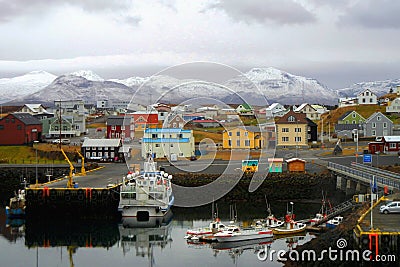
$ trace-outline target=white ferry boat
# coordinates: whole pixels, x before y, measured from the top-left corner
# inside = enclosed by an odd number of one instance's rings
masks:
[[[140,221],[147,221],[152,217],[164,217],[169,211],[174,202],[174,196],[172,190],[172,186],[171,182],[172,176],[162,171],[158,171],[156,164],[151,156],[144,163],[143,171],[137,171],[134,173],[129,173],[126,178],[124,177],[120,192],[120,200],[118,209],[121,213],[122,217],[135,217]]]

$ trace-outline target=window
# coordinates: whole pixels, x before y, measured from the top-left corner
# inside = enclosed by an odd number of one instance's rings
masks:
[[[289,137],[282,137],[282,142],[288,142],[289,141]]]
[[[395,149],[396,147],[396,143],[390,143],[390,147],[391,149]]]
[[[108,147],[104,147],[104,150],[107,151],[108,149]]]
[[[185,155],[183,153],[179,153],[179,157],[183,157]]]
[[[377,116],[377,121],[380,121],[381,120],[381,116]]]
[[[295,142],[301,142],[301,137],[295,137]]]
[[[22,126],[21,125],[17,125],[17,130],[22,130]]]
[[[116,126],[111,126],[111,130],[116,130]]]
[[[240,147],[240,140],[238,140],[236,141],[237,145],[236,143],[237,147]]]
[[[232,132],[227,133],[230,135],[228,136],[232,136]]]
[[[152,139],[154,139],[158,138],[158,135],[156,134],[152,134]]]
[[[372,123],[372,128],[376,128],[376,123]]]
[[[183,138],[183,134],[177,134],[177,138]]]
[[[0,125],[0,130],[3,130],[4,129],[4,125]]]
[[[248,147],[250,146],[250,140],[245,140],[245,146]]]
[[[102,152],[98,152],[98,156],[101,157],[102,157]]]
[[[372,134],[370,135],[375,136],[376,136],[376,131],[374,130],[372,130]]]
[[[92,157],[96,157],[96,152],[92,152]]]
[[[13,117],[11,120],[12,123],[15,123],[15,119]]]
[[[177,126],[177,123],[174,122],[172,126],[174,128],[178,127]]]
[[[240,131],[237,131],[236,134],[236,136],[240,136]]]
[[[383,124],[383,128],[387,128],[387,123],[385,121]]]
[[[366,99],[364,97],[362,100],[362,103],[366,103]]]
[[[353,118],[356,118],[356,114],[354,112],[352,115]]]
[[[282,128],[282,132],[289,132],[289,128]]]
[[[293,116],[289,116],[288,119],[289,122],[295,122],[296,120],[297,119]]]
[[[228,140],[228,146],[231,147],[232,145],[232,140]]]
[[[301,132],[301,128],[295,128],[295,132]]]
[[[373,99],[371,97],[370,99],[370,103],[373,103]]]
[[[125,130],[125,126],[123,124],[121,127],[121,130]]]
[[[356,121],[354,120],[353,119],[352,124],[356,124]]]
[[[248,136],[248,132],[246,130],[244,133],[244,136]]]
[[[97,147],[92,147],[92,150],[97,150]]]
[[[160,144],[155,144],[155,147],[160,147]]]

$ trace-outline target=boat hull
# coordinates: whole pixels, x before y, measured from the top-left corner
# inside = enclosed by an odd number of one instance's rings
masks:
[[[121,209],[121,213],[122,217],[129,217],[138,218],[140,221],[140,218],[163,217],[170,211],[170,208],[163,208],[151,206],[125,206]]]
[[[305,224],[297,228],[276,228],[272,229],[274,235],[288,235],[298,233],[300,233],[306,230],[306,226]]]
[[[261,231],[256,231],[248,233],[237,233],[232,234],[226,233],[219,233],[213,236],[217,239],[218,242],[234,242],[250,240],[261,239],[272,238],[274,233],[270,230],[263,230]]]

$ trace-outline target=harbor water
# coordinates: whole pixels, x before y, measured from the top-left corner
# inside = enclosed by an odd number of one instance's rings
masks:
[[[276,257],[271,259],[265,256],[269,251],[290,250],[314,238],[313,234],[307,233],[275,239],[253,241],[223,245],[214,243],[188,242],[184,237],[187,229],[204,226],[210,222],[211,214],[211,206],[196,208],[176,208],[165,220],[153,220],[149,222],[142,222],[131,219],[127,220],[102,219],[78,220],[68,219],[58,220],[50,216],[43,218],[10,221],[5,218],[4,209],[0,210],[0,266],[168,266],[283,266],[282,262],[277,261]],[[238,222],[242,224],[250,223],[251,218],[262,218],[266,216],[265,205],[253,206],[249,210],[245,204],[237,205]],[[295,210],[298,210],[298,219],[308,217],[319,210],[319,204],[295,204]],[[221,207],[219,212],[222,221],[229,222],[229,209]],[[275,205],[277,209],[276,216],[282,216],[286,211],[287,204],[282,203]]]

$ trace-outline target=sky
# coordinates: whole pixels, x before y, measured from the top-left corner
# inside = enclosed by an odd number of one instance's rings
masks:
[[[232,66],[244,72],[254,67],[274,67],[294,74],[318,79],[322,83],[333,89],[343,88],[357,82],[400,78],[400,53],[398,48],[400,41],[400,1],[396,0],[245,0],[219,0],[195,1],[173,0],[148,0],[144,1],[120,0],[0,0],[0,78],[16,76],[35,70],[44,70],[57,75],[83,69],[93,70],[104,78],[125,78],[135,76],[149,76],[167,67],[195,61],[207,61]]]

